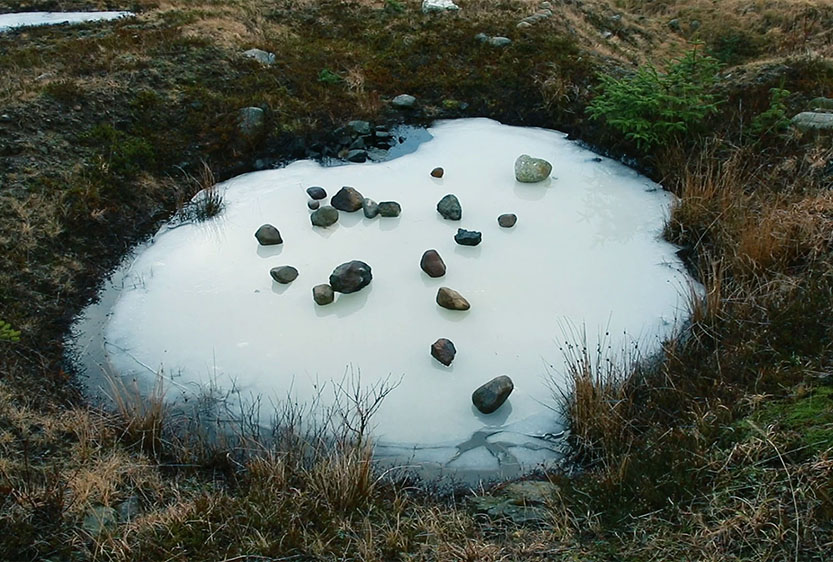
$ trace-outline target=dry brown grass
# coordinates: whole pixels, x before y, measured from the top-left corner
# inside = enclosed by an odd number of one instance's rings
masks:
[[[120,379],[112,378],[107,379],[110,386],[109,400],[115,405],[117,414],[123,422],[123,432],[122,437],[129,446],[133,446],[146,453],[153,458],[161,458],[165,446],[163,442],[163,435],[165,431],[169,410],[165,400],[166,391],[162,377],[157,377],[154,385],[149,393],[145,394],[134,380],[131,386]]]
[[[637,347],[621,350],[612,350],[606,336],[599,335],[594,347],[589,347],[586,333],[573,329],[567,330],[565,342],[562,347],[566,368],[566,384],[562,387],[553,382],[556,400],[560,403],[570,424],[570,438],[575,448],[575,453],[585,462],[614,477],[624,469],[628,461],[628,449],[631,439],[631,412],[634,388],[640,383],[639,377],[640,359]]]
[[[719,160],[708,150],[686,165],[686,171],[674,188],[679,196],[673,207],[668,230],[673,239],[706,256],[702,267],[707,270],[715,268],[704,262],[719,258],[734,275],[746,274],[755,275],[764,271],[788,273],[793,268],[814,262],[824,257],[833,247],[833,198],[829,192],[809,189],[805,187],[817,174],[818,152],[814,151],[788,159],[774,169],[753,168],[750,163],[758,161],[749,151],[755,148],[733,150],[729,159]],[[831,151],[825,151],[824,161],[831,157]]]

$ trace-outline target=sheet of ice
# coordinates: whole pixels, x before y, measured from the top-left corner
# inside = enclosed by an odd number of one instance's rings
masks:
[[[0,32],[14,28],[28,26],[51,25],[66,23],[76,23],[92,21],[109,20],[132,16],[132,12],[122,11],[98,11],[94,12],[27,12],[0,14]]]
[[[564,326],[585,326],[592,346],[596,335],[607,331],[614,350],[639,340],[641,350],[650,351],[685,318],[685,296],[689,281],[673,247],[659,237],[673,197],[631,169],[581,148],[557,131],[511,127],[481,118],[437,123],[430,131],[434,138],[413,153],[391,161],[324,168],[311,161],[298,161],[282,169],[242,175],[221,185],[227,208],[214,220],[163,231],[134,261],[105,331],[112,363],[120,373],[140,375],[159,369],[180,383],[236,380],[239,389],[284,397],[289,391],[300,400],[309,399],[329,381],[342,381],[346,372],[360,373],[364,388],[387,378],[398,384],[374,417],[377,440],[402,446],[463,443],[479,430],[510,426],[544,431],[547,418],[558,431],[548,377],[562,377]],[[324,230],[310,226],[306,187],[323,185],[331,196],[345,184],[378,201],[395,200],[402,205],[401,217],[365,219],[360,211],[341,215],[339,224]],[[359,293],[337,296],[336,303],[321,307],[312,302],[311,287],[325,282],[335,266],[357,258],[371,265],[374,281]],[[485,417],[471,403],[471,391],[499,374],[510,374],[516,389],[499,411]],[[552,162],[554,177],[538,185],[515,182],[513,162],[523,152]],[[454,287],[472,303],[469,312],[454,312],[439,308],[434,299],[440,286]],[[448,267],[445,278],[431,279],[418,268],[423,251],[437,249]],[[443,367],[429,355],[429,346],[440,337],[452,339],[459,353],[450,368]],[[437,201],[447,193],[457,194],[464,210],[461,222],[443,220],[436,211]],[[259,247],[252,233],[263,223],[275,224],[285,241],[280,247]],[[290,286],[273,283],[268,270],[284,263],[296,267],[301,274]],[[461,247],[452,239],[458,227],[483,231],[483,242],[477,247]],[[509,211],[519,216],[515,228],[499,228],[496,218]],[[446,169],[443,179],[429,177],[436,165]],[[465,459],[485,459],[484,450]]]

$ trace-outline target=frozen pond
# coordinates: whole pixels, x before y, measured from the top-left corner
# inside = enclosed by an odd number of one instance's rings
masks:
[[[109,368],[124,376],[148,379],[157,371],[174,380],[174,391],[214,381],[222,387],[234,380],[238,389],[283,398],[289,393],[300,401],[310,400],[323,387],[323,399],[333,395],[327,384],[343,381],[346,373],[359,373],[365,388],[386,379],[399,385],[388,395],[374,419],[378,456],[396,460],[407,458],[444,470],[502,471],[507,466],[520,470],[557,458],[558,441],[541,437],[561,431],[548,379],[562,377],[564,326],[585,327],[591,345],[605,331],[614,350],[638,344],[643,353],[653,350],[683,321],[689,280],[672,246],[660,238],[673,196],[631,169],[582,148],[557,131],[506,126],[484,118],[441,122],[429,129],[433,139],[420,145],[416,152],[385,162],[323,167],[312,161],[298,161],[282,169],[245,174],[219,185],[227,206],[219,216],[202,223],[164,229],[118,273],[119,289],[102,302],[109,316],[97,336],[79,323],[79,347],[96,346],[95,337],[103,338]],[[340,214],[339,222],[327,228],[311,226],[306,187],[323,186],[331,197],[343,186],[353,186],[367,198],[401,203],[401,216],[366,219],[360,211]],[[336,295],[336,302],[321,307],[312,300],[312,287],[326,282],[336,265],[358,259],[372,266],[372,282],[357,293]],[[514,380],[515,391],[495,413],[483,415],[472,406],[471,391],[502,373]],[[523,152],[553,163],[551,179],[526,185],[515,181],[513,163]],[[468,311],[445,310],[434,302],[439,287],[455,288],[472,304]],[[425,250],[436,248],[448,268],[444,278],[431,278],[420,269],[420,258]],[[429,354],[430,345],[441,337],[453,341],[458,353],[450,367],[443,366]],[[460,222],[443,219],[435,208],[445,194],[456,194],[463,208]],[[264,222],[278,227],[284,243],[277,246],[260,246],[253,234]],[[270,268],[283,265],[295,266],[300,276],[286,286],[272,281]],[[483,232],[480,246],[458,246],[453,237],[460,227]],[[519,218],[514,228],[500,228],[497,216],[512,212]],[[445,177],[433,178],[429,172],[441,165]]]
[[[122,11],[100,11],[98,12],[28,12],[0,14],[0,32],[6,31],[13,28],[28,26],[51,25],[66,23],[77,23],[84,22],[116,19],[134,15],[130,12]]]

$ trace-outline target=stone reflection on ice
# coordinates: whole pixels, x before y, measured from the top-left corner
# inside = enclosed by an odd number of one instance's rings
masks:
[[[165,230],[129,264],[128,279],[105,329],[112,366],[125,376],[148,375],[146,366],[177,376],[177,383],[235,380],[239,389],[278,397],[290,391],[299,401],[310,400],[326,380],[342,381],[346,371],[360,373],[365,388],[384,380],[400,381],[376,414],[374,431],[382,456],[413,458],[451,466],[491,468],[496,461],[531,465],[556,456],[550,437],[563,429],[550,408],[555,404],[547,377],[563,377],[563,326],[584,326],[592,347],[603,332],[615,351],[638,343],[643,352],[655,351],[684,318],[688,279],[673,247],[659,237],[673,197],[623,164],[597,158],[556,131],[505,126],[485,118],[442,122],[429,129],[434,138],[406,156],[385,162],[323,167],[312,161],[297,161],[282,169],[245,174],[220,185],[226,204],[223,214],[209,221]],[[322,185],[331,196],[346,185],[377,201],[398,201],[403,209],[400,217],[366,219],[361,212],[340,215],[339,222],[327,229],[311,227],[305,189]],[[312,300],[312,287],[326,282],[335,265],[358,259],[372,266],[373,282],[357,293],[337,296],[335,303],[319,307]],[[482,416],[471,405],[472,390],[500,374],[511,375],[516,389],[494,414]],[[512,163],[525,152],[553,163],[552,178],[537,185],[516,182]],[[454,287],[472,303],[469,311],[451,311],[436,306],[435,296],[440,286]],[[433,279],[420,270],[421,255],[433,247],[448,266],[445,276]],[[430,356],[430,345],[440,337],[452,340],[458,353],[449,368]],[[263,223],[275,224],[284,240],[279,249],[259,247],[253,234]],[[461,221],[444,220],[436,211],[437,201],[451,192],[463,206]],[[299,277],[285,286],[271,281],[269,269],[283,264],[298,268]],[[453,241],[458,227],[483,232],[481,245],[462,248]],[[518,215],[514,228],[500,228],[496,218],[505,212]],[[535,431],[500,432],[535,418]],[[441,179],[429,175],[438,165],[445,169]]]

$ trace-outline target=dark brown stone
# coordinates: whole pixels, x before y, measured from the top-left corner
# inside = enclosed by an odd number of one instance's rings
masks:
[[[437,304],[442,307],[451,310],[465,311],[470,309],[470,303],[461,295],[456,291],[447,287],[441,287],[438,291],[436,299]]]
[[[479,411],[485,414],[489,414],[497,410],[506,400],[514,389],[514,386],[511,378],[505,375],[501,375],[486,383],[474,391],[472,395],[472,402]]]
[[[420,266],[423,271],[432,278],[436,278],[444,276],[446,272],[446,267],[443,260],[436,250],[430,249],[425,252],[422,257],[420,262]]]
[[[363,195],[354,188],[349,186],[344,186],[331,198],[331,206],[341,211],[350,212],[354,212],[362,208]]]
[[[456,353],[456,349],[453,342],[445,338],[441,338],[432,344],[431,349],[431,354],[434,358],[445,366],[449,366],[455,358]]]

